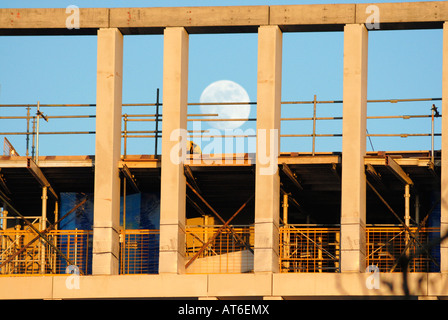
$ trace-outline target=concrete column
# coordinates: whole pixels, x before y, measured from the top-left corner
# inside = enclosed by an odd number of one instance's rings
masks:
[[[120,192],[120,184],[118,164],[120,160],[121,150],[121,130],[122,96],[123,43],[123,37],[119,30],[115,28],[99,29],[98,34],[97,63],[97,93],[96,126],[95,167],[94,210],[93,267],[93,274],[118,274],[119,236]]]
[[[365,272],[365,233],[366,211],[366,181],[364,159],[366,152],[366,122],[367,100],[367,78],[368,32],[363,24],[345,25],[344,32],[344,58],[343,91],[343,125],[342,170],[341,220],[341,272]]]
[[[441,236],[448,234],[448,22],[445,22],[443,28],[443,46],[442,89],[442,139],[441,146],[442,156],[441,179]],[[440,260],[441,258],[440,264],[441,272],[448,272],[448,239],[441,243],[440,254],[441,252]],[[445,112],[445,116],[443,116],[443,112]]]
[[[278,169],[278,155],[280,148],[281,81],[282,57],[282,31],[276,26],[261,26],[258,31],[258,69],[257,92],[257,141],[256,164],[255,193],[255,229],[254,272],[278,272],[279,268],[278,254],[279,248],[279,225],[280,203],[280,181]]]
[[[185,269],[185,220],[186,182],[184,174],[184,164],[181,156],[186,151],[186,137],[180,130],[187,130],[187,104],[188,82],[188,59],[189,37],[184,27],[165,28],[164,37],[163,95],[162,149],[161,164],[161,197],[159,273],[184,273]]]

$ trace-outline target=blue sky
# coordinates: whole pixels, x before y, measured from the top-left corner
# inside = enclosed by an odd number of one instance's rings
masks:
[[[0,37],[0,104],[35,104],[38,100],[43,104],[63,104],[96,103],[96,36],[51,37]],[[377,31],[369,33],[368,99],[441,98],[442,30],[414,30],[410,31]],[[311,100],[316,94],[318,100],[342,100],[343,32],[321,33],[284,33],[283,41],[282,101]],[[223,35],[190,35],[189,102],[198,102],[202,91],[212,82],[225,79],[235,81],[244,87],[252,101],[256,101],[257,61],[257,34],[227,34]],[[124,64],[123,103],[155,103],[157,87],[162,90],[163,37],[159,35],[126,36],[124,42]],[[81,7],[114,7],[240,5],[309,4],[322,3],[368,3],[372,1],[150,1],[3,1],[0,7],[7,8],[57,7],[64,8],[72,4]],[[94,135],[53,136],[42,135],[40,139],[40,155],[94,154]],[[368,120],[368,133],[429,133],[431,128],[430,119],[406,120]],[[441,109],[441,102],[369,104],[368,115],[429,114],[433,103]],[[430,150],[430,137],[418,138],[386,138],[372,137],[373,150]],[[41,122],[41,131],[57,131],[94,130],[94,119],[70,120],[51,119],[49,123]],[[311,152],[311,138],[282,138],[281,151]],[[152,139],[129,139],[128,154],[152,154],[154,149]],[[312,105],[293,106],[283,105],[282,117],[311,117],[313,113]],[[312,121],[286,122],[282,123],[282,133],[311,133]],[[341,138],[330,137],[316,139],[316,151],[341,151]],[[44,113],[52,115],[95,114],[94,108],[43,108]],[[317,121],[317,133],[342,133],[342,124],[339,120]],[[0,132],[23,131],[27,128],[24,120],[0,120]],[[318,105],[317,117],[342,115],[342,104]],[[8,136],[20,154],[25,154],[25,136]],[[0,108],[0,115],[26,115],[26,109]],[[153,123],[130,123],[130,130],[154,130]],[[154,107],[123,108],[126,113],[154,113]],[[254,128],[254,122],[248,122],[242,129]],[[440,133],[440,119],[437,119],[435,129]],[[436,137],[436,149],[440,149],[440,138]],[[190,107],[190,113],[198,113],[198,108]],[[202,129],[208,129],[208,123],[202,123]],[[254,109],[250,117],[256,117]],[[372,150],[369,141],[367,150]]]

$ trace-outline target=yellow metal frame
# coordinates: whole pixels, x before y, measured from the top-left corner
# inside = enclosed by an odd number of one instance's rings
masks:
[[[339,261],[340,253],[340,232],[339,228],[301,228],[290,225],[280,228],[280,243],[279,268],[281,273],[302,272],[312,273],[331,272],[338,272],[340,263]]]
[[[279,265],[281,273],[302,272],[312,273],[331,272],[339,272],[340,260],[340,228],[300,227],[289,225],[279,228]],[[224,229],[201,253],[185,271],[190,274],[235,273],[253,272],[254,226],[237,227],[233,226],[232,229]],[[401,266],[396,263],[399,256],[405,252],[406,241],[411,241],[407,253],[414,256],[421,247],[416,244],[402,227],[366,227],[366,266],[375,265],[382,272],[402,272]],[[159,230],[125,230],[120,233],[120,274],[136,274],[157,273],[159,240]],[[0,270],[0,276],[41,275],[66,274],[66,264],[49,245],[45,243],[45,272],[42,274],[41,255],[42,241],[37,241]],[[52,230],[46,236],[72,261],[76,264],[82,274],[87,274],[90,266],[93,230]],[[32,230],[0,230],[0,263],[24,246],[36,236]],[[185,234],[186,263],[209,241],[218,230],[220,226],[187,226]],[[434,265],[429,255],[424,252],[412,258],[407,272],[432,272]],[[440,228],[422,228],[417,232],[417,228],[410,228],[420,244],[426,245],[432,237],[436,239],[440,232]]]
[[[142,229],[138,230],[122,230],[120,234],[120,274],[139,274],[158,273],[158,268],[159,235],[160,231],[159,230]]]
[[[225,229],[218,235],[186,270],[186,273],[195,274],[228,273],[244,273],[253,272],[254,227],[250,226],[244,227],[232,227],[232,231],[229,229]],[[220,226],[212,226],[186,227],[186,261],[189,261],[212,237],[218,230]]]
[[[417,245],[403,228],[399,227],[368,227],[366,230],[366,263],[368,266],[373,265],[378,267],[381,272],[403,272],[401,266],[397,263],[397,259],[404,253],[413,256],[408,267],[408,272],[430,272],[432,260],[426,252],[416,255],[417,251],[421,251],[421,246]],[[427,245],[431,236],[438,237],[441,228],[421,228],[417,234],[417,227],[411,227],[410,230],[423,246]],[[411,241],[408,248],[407,252],[405,252],[407,241]]]
[[[23,252],[18,255],[9,263],[4,266],[0,271],[0,275],[31,275],[54,274],[65,274],[67,265],[63,260],[57,257],[57,254],[48,244],[41,241],[36,241]],[[89,257],[89,249],[93,248],[91,242],[93,231],[89,230],[53,230],[47,233],[48,239],[52,241],[79,269],[81,273],[85,274],[91,261]],[[4,261],[11,255],[19,250],[30,242],[36,235],[32,230],[10,230],[0,230],[0,263]],[[45,259],[41,260],[42,248],[45,248]],[[40,268],[43,260],[45,264],[44,268]]]

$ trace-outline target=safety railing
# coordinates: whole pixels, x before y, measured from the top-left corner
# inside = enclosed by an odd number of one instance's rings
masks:
[[[68,266],[72,265],[77,267],[80,274],[91,274],[92,250],[93,231],[89,230],[52,230],[47,234],[47,238],[55,247],[59,249],[59,253],[51,246],[40,239],[33,241],[36,237],[36,233],[30,229],[16,230],[0,230],[0,242],[1,246],[0,265],[5,264],[0,270],[0,274],[11,275],[59,274],[65,274]]]
[[[26,125],[21,123],[10,127],[15,129],[19,127],[27,128],[23,131],[0,131],[0,136],[13,136],[18,135],[25,136],[26,142],[25,155],[33,157],[39,155],[39,136],[58,135],[92,135],[96,133],[93,123],[84,130],[79,130],[82,126],[73,124],[75,119],[93,119],[97,117],[93,114],[76,114],[68,115],[56,112],[44,112],[40,111],[58,108],[62,110],[80,110],[90,107],[96,108],[96,104],[4,104],[0,105],[0,109],[21,108],[26,110],[26,116],[8,115],[3,111],[0,120],[17,121],[26,121]],[[303,101],[282,101],[281,134],[282,147],[288,145],[297,147],[296,143],[289,140],[299,138],[311,138],[310,150],[314,156],[316,151],[317,139],[335,138],[342,138],[342,100],[318,100],[315,95],[313,100]],[[368,144],[374,152],[376,148],[372,142],[372,138],[394,138],[429,137],[427,150],[431,149],[433,155],[435,144],[434,139],[441,136],[441,132],[436,132],[435,125],[436,119],[442,117],[434,103],[440,102],[442,98],[419,98],[415,99],[393,99],[371,100],[367,101],[369,107],[375,105],[415,103],[421,104],[420,110],[428,110],[422,114],[386,115],[367,115],[368,122],[366,134]],[[157,97],[156,103],[145,103],[123,104],[122,127],[123,155],[127,155],[129,151],[129,139],[138,138],[144,138],[151,139],[154,152],[145,145],[144,152],[139,153],[156,155],[160,153],[160,140],[162,136],[161,123],[163,115],[161,109],[163,105]],[[187,121],[190,125],[188,129],[189,139],[195,139],[206,145],[210,142],[210,138],[234,138],[255,139],[256,131],[254,126],[245,130],[230,130],[222,134],[202,128],[201,123],[232,122],[256,122],[256,117],[238,118],[221,118],[218,113],[211,113],[195,112],[197,108],[207,106],[216,107],[237,108],[243,106],[256,108],[257,102],[245,102],[223,103],[188,103],[189,109]],[[429,132],[416,132],[414,126],[407,132],[393,133],[375,132],[369,131],[371,120],[389,120],[429,119],[431,123],[427,128]],[[72,121],[69,126],[62,126],[64,130],[52,131],[39,129],[39,123],[41,119],[52,123],[54,119]],[[149,107],[154,108],[154,112],[144,113],[138,111]],[[381,126],[381,132],[386,128],[397,128],[401,126]],[[224,144],[222,153],[232,153]],[[76,130],[66,131],[68,127],[74,127]],[[381,146],[380,150],[387,150],[387,147]],[[312,109],[308,110],[306,105],[311,105]],[[302,116],[310,112],[312,116]],[[424,106],[429,102],[433,106]],[[324,112],[329,116],[321,116]],[[10,126],[2,125],[2,129]],[[300,120],[300,127],[296,124]],[[61,124],[54,127],[60,128]],[[141,142],[137,146],[142,147]],[[306,145],[301,142],[300,146]]]
[[[407,230],[401,227],[366,227],[366,262],[368,266],[372,265],[378,267],[380,272],[402,272],[403,268],[400,262],[400,257],[406,256],[411,257],[406,272],[436,272],[440,269],[438,267],[439,261],[439,246],[430,247],[429,244],[440,236],[440,228],[423,228],[419,229],[415,227],[410,228],[412,235],[409,234]]]
[[[247,273],[253,271],[253,264],[254,228],[251,226],[230,226],[230,228],[222,228],[219,226],[201,226],[197,227],[186,227],[186,273],[195,274],[226,273]]]
[[[33,242],[36,237],[36,233],[30,229],[18,230],[10,229],[0,231],[0,242],[1,246],[0,265],[9,260],[0,270],[0,274],[9,275],[66,274],[69,266],[76,266],[80,274],[86,275],[92,273],[92,266],[93,230],[53,230],[47,233],[47,238],[61,253],[56,252],[51,246],[39,239]],[[119,256],[120,274],[152,274],[158,272],[159,244],[159,230],[123,230],[120,234],[120,252]]]
[[[306,273],[339,272],[340,264],[340,228],[312,227],[305,227],[289,225],[281,227],[279,231],[280,235],[279,261],[280,265],[279,272],[288,273],[301,272]]]
[[[122,230],[120,234],[120,274],[154,274],[158,273],[159,251],[159,242],[160,230],[149,230],[145,229],[143,230]]]
[[[418,98],[416,99],[377,99],[367,100],[368,110],[374,110],[373,106],[376,105],[414,103],[419,103],[419,110],[427,110],[426,114],[379,115],[368,115],[367,118],[366,141],[374,152],[376,148],[372,142],[372,138],[396,138],[429,137],[431,140],[425,149],[432,151],[432,157],[434,157],[435,137],[440,137],[441,133],[435,131],[435,121],[442,116],[439,111],[434,102],[440,102],[442,98]],[[342,122],[343,118],[342,113],[343,100],[317,100],[316,94],[313,100],[303,101],[286,101],[282,102],[282,133],[281,138],[311,138],[311,145],[312,155],[316,153],[317,138],[342,138]],[[430,119],[431,123],[427,128],[429,132],[415,132],[415,127],[408,127],[409,132],[391,133],[380,132],[376,133],[369,132],[370,124],[372,120],[400,120],[418,119]],[[297,112],[297,107],[305,107],[310,104],[313,109],[300,109],[312,114],[312,116],[300,117],[294,116]],[[310,133],[297,133],[298,129],[298,125],[292,124],[298,121],[302,122],[301,128],[305,128]],[[400,128],[394,121],[394,126],[386,125],[380,128]],[[387,146],[382,145],[380,150],[388,150]],[[325,112],[329,116],[317,116]],[[327,124],[324,126],[317,124],[323,122]],[[422,105],[429,102],[433,105]],[[335,144],[329,144],[334,148]],[[338,147],[342,149],[342,144]],[[423,128],[420,124],[419,128]]]
[[[40,239],[32,242],[36,235],[31,229],[9,229],[0,231],[0,275],[23,275],[66,274],[68,266],[76,266],[80,274],[87,275],[92,273],[92,252],[93,230],[51,230],[46,237],[59,249],[60,254]],[[231,226],[225,229],[218,226],[186,227],[185,239],[186,251],[186,274],[241,273],[253,272],[254,262],[254,228],[250,226]],[[406,272],[439,272],[440,247],[428,245],[440,236],[440,228],[410,228],[411,235],[403,228],[398,226],[366,227],[366,266],[377,266],[380,272],[404,272],[399,258],[404,255],[411,256]],[[290,225],[279,228],[279,269],[281,273],[311,273],[340,272],[340,229],[336,227],[309,227]],[[159,230],[125,230],[120,233],[120,274],[158,274],[159,252]]]

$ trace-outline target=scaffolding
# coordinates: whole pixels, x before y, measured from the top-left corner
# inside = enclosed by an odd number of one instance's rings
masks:
[[[284,273],[297,272],[317,273],[328,272],[340,272],[340,233],[339,228],[312,227],[308,227],[288,225],[280,228],[280,256],[279,260],[280,264],[280,272]]]
[[[12,105],[0,105],[0,108],[25,108],[26,116],[0,116],[0,120],[26,120],[26,131],[0,132],[4,136],[26,136],[27,168],[42,188],[42,215],[37,223],[30,222],[9,204],[11,193],[0,171],[0,197],[3,202],[1,240],[1,274],[63,274],[69,265],[77,265],[83,274],[91,274],[92,248],[92,230],[52,230],[57,224],[58,195],[39,165],[39,135],[94,135],[96,130],[74,131],[39,131],[39,119],[50,121],[56,120],[95,119],[95,114],[63,115],[52,114],[53,108],[94,108],[94,104],[38,104]],[[238,273],[253,272],[254,240],[254,225],[232,225],[232,220],[253,200],[253,194],[226,220],[218,208],[214,207],[201,190],[191,168],[186,164],[185,171],[188,203],[202,216],[212,214],[218,224],[209,225],[205,223],[196,227],[188,226],[185,231],[185,273]],[[414,182],[393,157],[385,155],[384,159],[386,168],[398,178],[405,198],[404,217],[397,213],[386,200],[381,190],[381,176],[371,164],[366,165],[368,191],[377,195],[391,214],[397,218],[400,225],[392,227],[367,227],[366,232],[366,265],[377,265],[382,272],[402,272],[398,262],[401,256],[414,256],[408,272],[431,272],[438,269],[437,256],[428,251],[420,254],[431,238],[437,236],[440,230],[421,224],[413,228],[410,213],[410,199]],[[283,208],[282,226],[279,231],[279,270],[286,273],[299,272],[340,272],[340,226],[322,227],[288,224],[288,205],[303,210],[299,199],[282,184]],[[120,234],[120,274],[145,274],[158,272],[159,230],[131,230],[124,227]],[[123,104],[123,107],[155,107],[155,113],[123,113],[122,118],[123,160],[129,158],[128,140],[134,138],[145,138],[154,139],[154,159],[159,153],[158,139],[162,137],[160,108],[164,105],[159,101],[159,91],[155,103]],[[294,121],[306,121],[312,124],[312,133],[282,133],[281,138],[312,138],[311,158],[317,156],[316,147],[318,138],[331,137],[341,137],[342,133],[318,133],[318,124],[322,121],[341,121],[343,116],[317,117],[319,105],[342,105],[342,100],[320,101],[315,94],[314,99],[307,101],[283,101],[281,106],[312,106],[312,117],[281,117],[282,124]],[[434,103],[427,114],[418,114],[395,116],[367,116],[368,120],[403,119],[431,119],[431,133],[411,133],[389,134],[367,132],[366,136],[373,150],[372,137],[431,137],[430,157],[427,167],[437,177],[434,139],[442,134],[435,132],[434,122],[441,116]],[[280,163],[279,168],[296,191],[301,192],[304,188],[294,169],[286,163]],[[239,119],[220,119],[217,114],[197,114],[189,112],[188,122],[205,121],[237,121],[242,120],[254,122],[257,118]],[[419,99],[400,99],[368,100],[367,103],[425,103],[441,101],[440,97]],[[126,181],[138,193],[139,188],[129,167],[124,164],[120,167],[123,177],[123,190],[126,195]],[[17,220],[28,221],[24,229],[8,229],[6,221],[8,211],[12,212]],[[47,200],[49,196],[55,199],[55,223],[51,224],[47,218]],[[18,153],[9,140],[4,137],[4,155],[10,159],[18,157]],[[208,136],[208,130],[189,130],[190,138],[225,137],[217,135]],[[130,128],[132,123],[152,123],[155,127],[142,130]],[[256,106],[256,102],[236,103],[207,103],[211,105],[224,105],[233,107],[246,104]],[[332,163],[332,172],[338,178],[337,164]],[[189,107],[204,105],[201,103],[189,103]],[[48,110],[47,114],[42,113],[41,108]],[[36,107],[36,115],[30,114]]]

